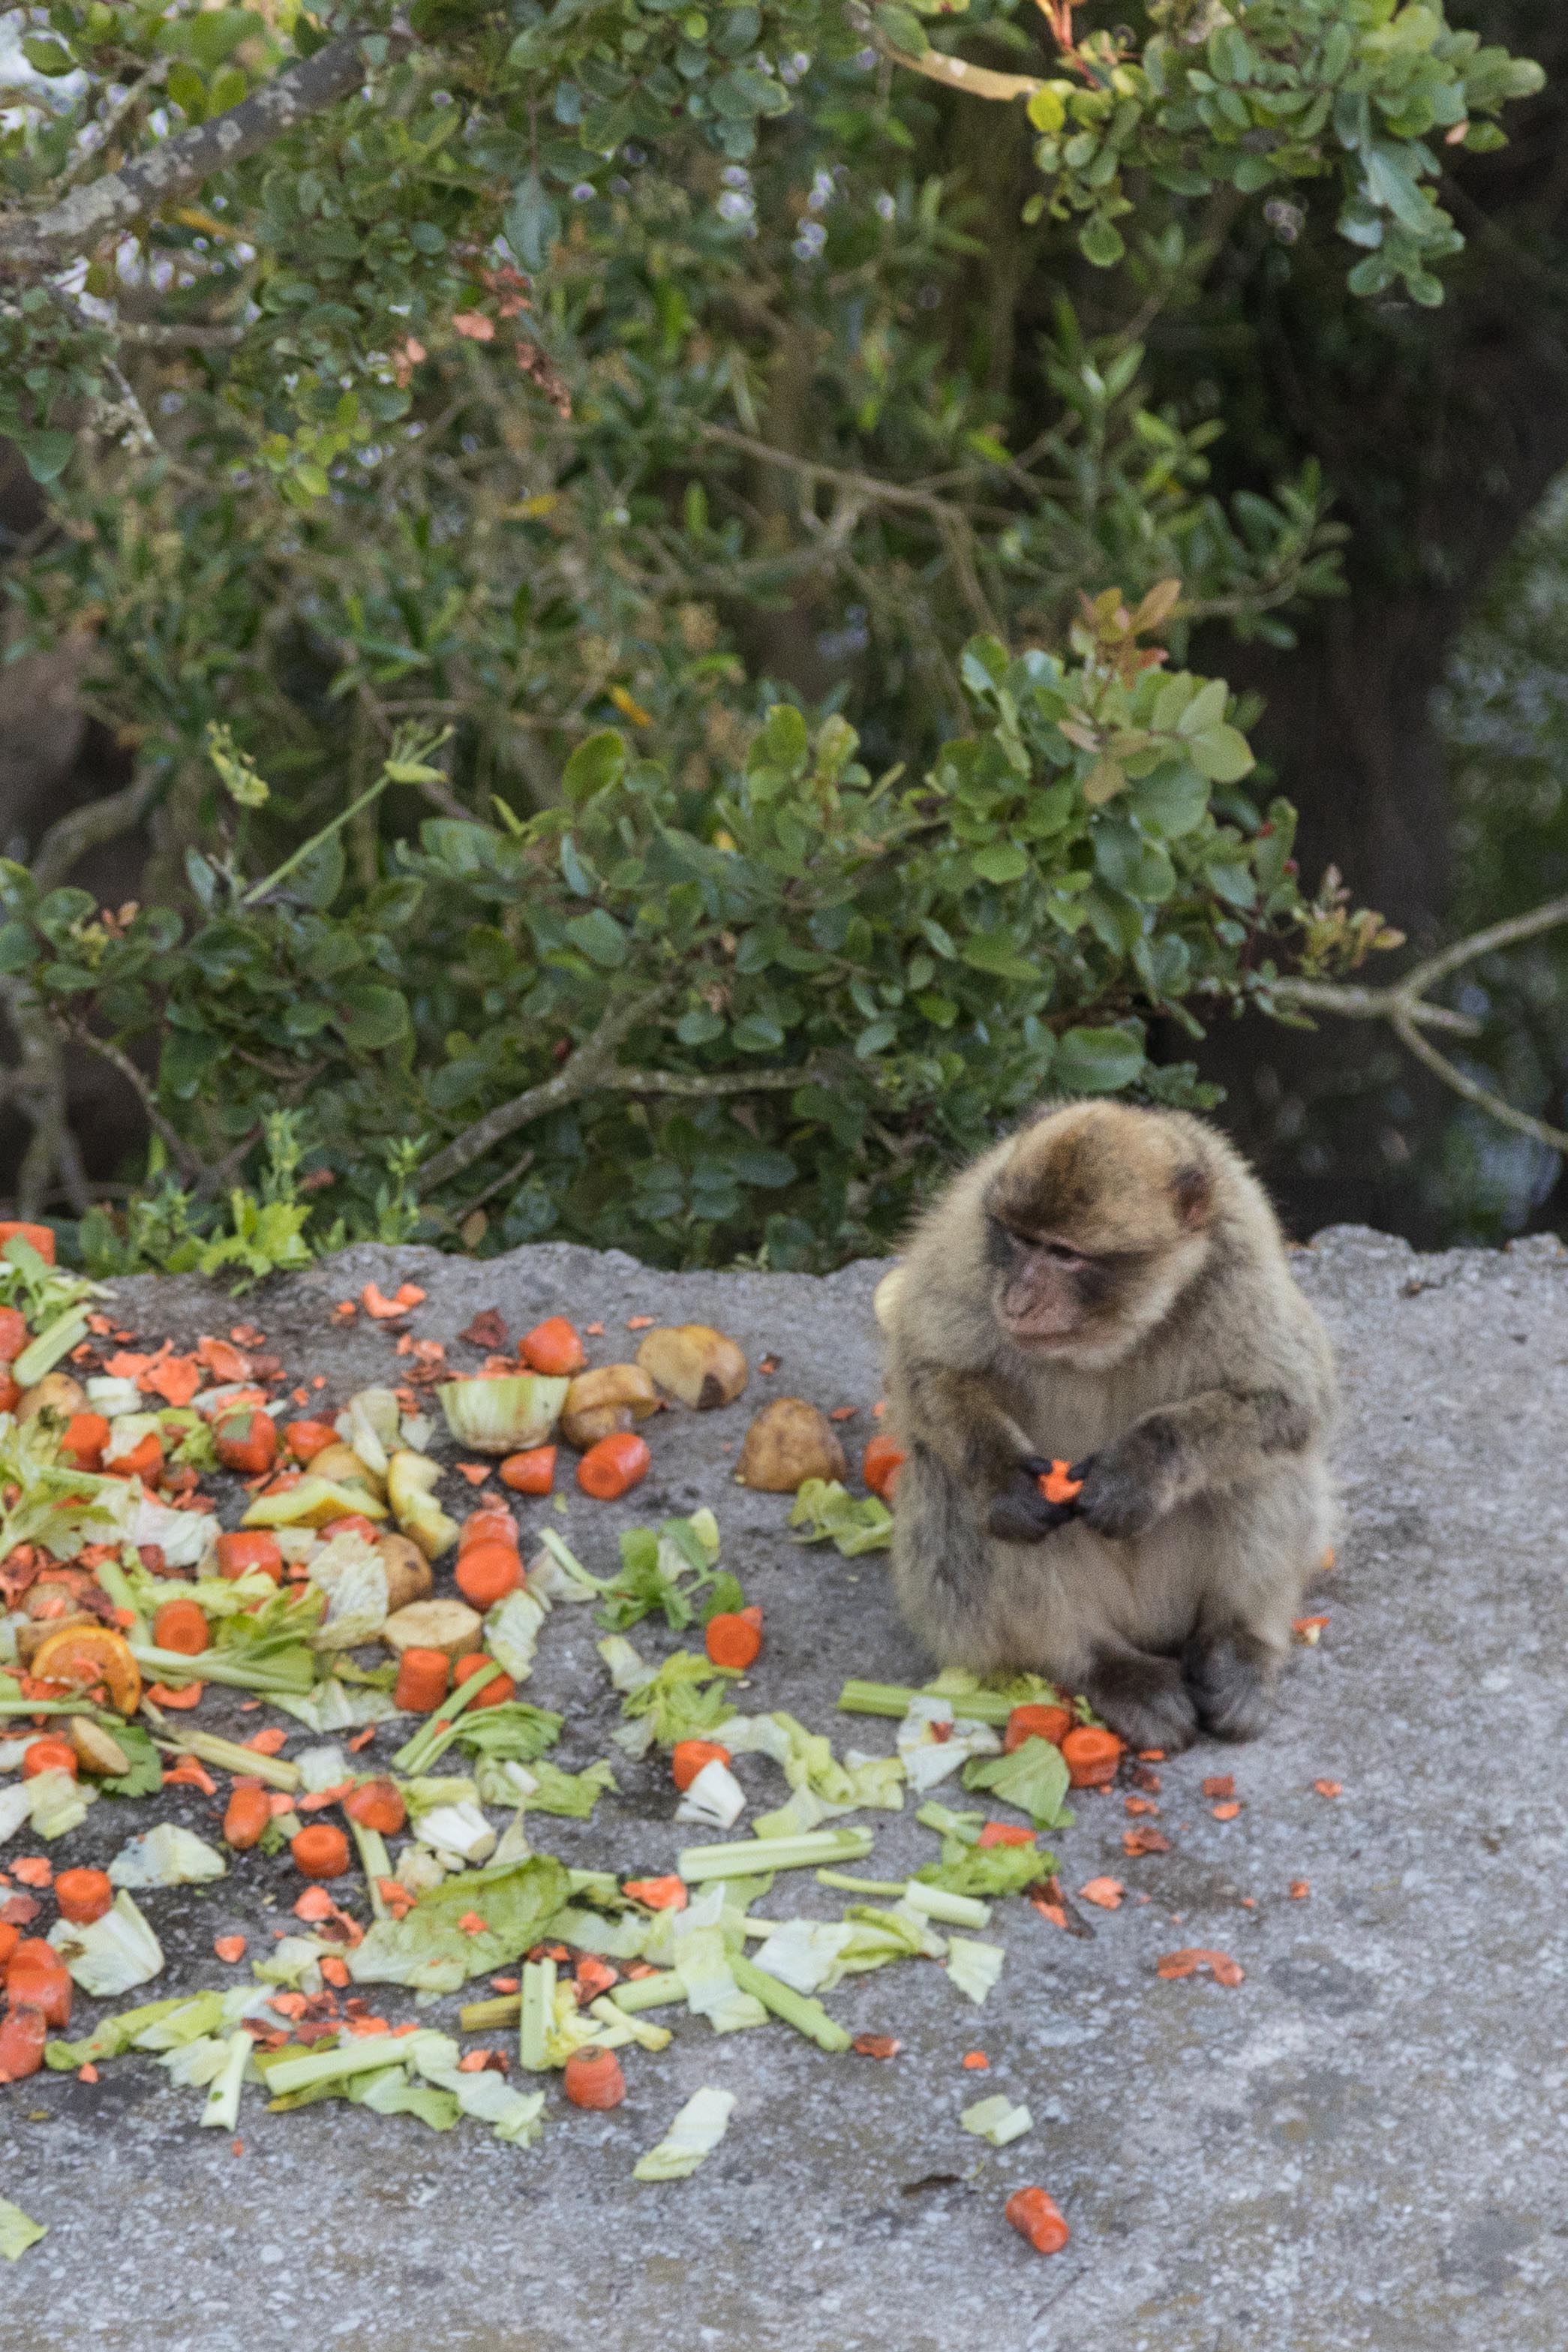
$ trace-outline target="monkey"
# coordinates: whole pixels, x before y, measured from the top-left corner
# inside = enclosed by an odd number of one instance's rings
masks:
[[[1083,1099],[1047,1106],[955,1177],[923,1217],[876,1301],[886,1340],[889,1432],[907,1451],[893,1496],[892,1571],[901,1613],[943,1665],[1038,1670],[1087,1701],[1134,1748],[1184,1749],[1202,1732],[1230,1741],[1258,1736],[1305,1586],[1334,1533],[1335,1502],[1324,1449],[1335,1410],[1334,1366],[1326,1333],[1289,1273],[1279,1226],[1258,1181],[1224,1137],[1190,1114]],[[1046,1502],[1037,1481],[1053,1459],[1066,1459],[1083,1486],[1073,1504]]]

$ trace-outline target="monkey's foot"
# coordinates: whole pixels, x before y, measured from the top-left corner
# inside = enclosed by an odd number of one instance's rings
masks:
[[[1273,1712],[1270,1690],[1276,1661],[1271,1651],[1253,1635],[1233,1632],[1216,1637],[1198,1635],[1189,1646],[1182,1668],[1203,1728],[1217,1739],[1244,1742],[1260,1735]]]
[[[1163,1657],[1131,1652],[1105,1655],[1097,1660],[1083,1685],[1091,1707],[1135,1750],[1158,1747],[1172,1754],[1190,1747],[1198,1733],[1198,1712],[1178,1661]]]

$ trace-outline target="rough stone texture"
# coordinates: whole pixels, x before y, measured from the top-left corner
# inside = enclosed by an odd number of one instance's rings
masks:
[[[662,2059],[629,2053],[627,2105],[606,2118],[553,2109],[540,2149],[511,2151],[472,2125],[446,2137],[335,2104],[272,2118],[247,2094],[238,2158],[147,2061],[107,2064],[97,2088],[53,2076],[0,2095],[0,2185],[52,2231],[3,2282],[5,2345],[247,2352],[258,2344],[373,2345],[381,2352],[587,2352],[607,2337],[733,2352],[941,2352],[956,2341],[1104,2352],[1555,2351],[1563,2343],[1568,2240],[1560,1887],[1564,1845],[1561,1434],[1568,1411],[1568,1264],[1552,1242],[1418,1260],[1403,1243],[1340,1228],[1296,1261],[1342,1353],[1347,1529],[1321,1647],[1295,1654],[1275,1728],[1250,1749],[1201,1748],[1164,1769],[1161,1820],[1174,1851],[1127,1863],[1121,1795],[1087,1798],[1060,1847],[1067,1886],[1111,1872],[1129,1897],[1077,1939],[1015,1904],[997,1916],[1008,1966],[984,2011],[921,1963],[862,1977],[829,1999],[847,2024],[902,2038],[892,2063],[826,2057],[782,2026],[718,2040],[684,2017]],[[574,1503],[566,1527],[594,1565],[608,1565],[618,1525],[710,1501],[770,1633],[746,1705],[785,1705],[837,1738],[880,1747],[893,1727],[834,1716],[844,1675],[915,1679],[921,1662],[890,1615],[879,1557],[847,1563],[785,1539],[784,1502],[737,1489],[726,1472],[751,1404],[771,1391],[868,1406],[879,1386],[869,1265],[826,1278],[654,1275],[624,1258],[547,1246],[486,1265],[370,1249],[244,1302],[300,1371],[327,1371],[334,1398],[390,1366],[383,1331],[330,1331],[325,1309],[374,1273],[387,1289],[412,1274],[430,1291],[414,1328],[451,1342],[477,1307],[497,1304],[516,1330],[552,1308],[606,1320],[605,1361],[627,1315],[716,1321],[781,1366],[727,1413],[661,1423],[653,1476],[624,1511]],[[660,1770],[634,1767],[595,1825],[541,1824],[567,1859],[668,1868],[680,1839]],[[561,1760],[578,1767],[601,1752],[615,1714],[581,1610],[552,1620],[531,1694],[570,1712]],[[218,1888],[150,1896],[177,1984],[220,1980],[212,1935],[268,1921],[249,1865]],[[701,2083],[737,2093],[729,2139],[692,2182],[638,2187],[630,2162]],[[119,1286],[127,1319],[186,1339],[235,1319],[231,1306],[192,1282]],[[1072,2221],[1069,2250],[1044,2263],[1002,2223],[1003,2198],[1026,2181],[1048,2186]],[[983,2089],[1026,2099],[1037,2128],[999,2155],[958,2130],[958,2111]],[[1156,1957],[1190,1944],[1224,1948],[1246,1966],[1240,1988],[1156,1979]],[[877,1816],[876,1871],[889,1877],[932,1848],[910,1817]],[[128,1809],[101,1804],[72,1843],[72,1858],[100,1859],[126,1833]],[[1243,1811],[1221,1824],[1199,1792],[1210,1771],[1235,1770]],[[828,1904],[798,1879],[766,1907]],[[181,1818],[209,1824],[215,1807],[182,1790]],[[742,1759],[752,1789],[778,1789],[771,1766]],[[973,2046],[991,2056],[983,2079],[959,2066]],[[281,1902],[298,1883],[274,1868],[267,1892]]]

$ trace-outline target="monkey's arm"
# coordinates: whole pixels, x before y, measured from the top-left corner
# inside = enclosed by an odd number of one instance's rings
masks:
[[[956,1483],[979,1497],[981,1517],[989,1532],[1001,1540],[1022,1543],[1040,1540],[1075,1514],[1075,1507],[1048,1503],[1038,1489],[1038,1476],[1051,1467],[1014,1420],[993,1378],[981,1370],[956,1370],[930,1364],[911,1366],[906,1386],[905,1434],[932,1454]]]
[[[1202,1493],[1235,1487],[1264,1475],[1273,1458],[1306,1448],[1314,1434],[1315,1418],[1307,1402],[1279,1387],[1217,1388],[1149,1412],[1112,1444],[1073,1467],[1073,1475],[1083,1478],[1077,1514],[1103,1536],[1126,1538],[1140,1535],[1176,1506]]]

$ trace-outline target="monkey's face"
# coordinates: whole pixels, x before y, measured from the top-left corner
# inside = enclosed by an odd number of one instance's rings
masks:
[[[1155,1328],[1208,1255],[1211,1189],[1205,1169],[1173,1154],[1167,1134],[1126,1107],[1096,1105],[1058,1113],[1022,1134],[985,1201],[987,1254],[992,1271],[992,1305],[997,1322],[1014,1344],[1091,1367],[1115,1363]]]

